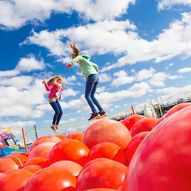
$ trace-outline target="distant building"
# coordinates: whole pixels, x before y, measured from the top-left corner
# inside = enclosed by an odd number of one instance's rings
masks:
[[[162,103],[162,99],[159,99],[151,100],[145,103],[140,105],[138,111],[135,111],[136,114],[143,115],[149,117],[159,118],[161,117],[170,109],[174,106],[181,103],[191,102],[191,97],[188,97],[184,98],[178,98],[177,100],[173,101],[169,101],[165,103]],[[115,116],[111,118],[118,121],[122,120],[128,116],[132,115],[132,112],[122,112],[118,114]]]

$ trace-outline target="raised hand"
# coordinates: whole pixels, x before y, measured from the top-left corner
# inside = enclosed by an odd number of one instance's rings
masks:
[[[44,84],[46,84],[46,81],[44,80],[41,82]]]
[[[66,68],[70,68],[72,65],[69,63],[67,63],[66,66]]]

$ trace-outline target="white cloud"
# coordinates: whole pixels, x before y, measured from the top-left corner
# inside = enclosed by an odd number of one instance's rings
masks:
[[[28,22],[43,22],[44,20],[49,18],[52,13],[70,13],[75,10],[79,15],[81,15],[87,19],[92,19],[96,21],[99,20],[112,19],[117,17],[121,15],[127,11],[129,4],[134,4],[136,0],[124,0],[120,2],[117,0],[59,0],[46,0],[46,2],[37,0],[13,0],[15,1],[9,0],[0,0],[0,10],[4,10],[0,12],[0,26],[7,28],[18,28],[22,26]]]
[[[124,0],[119,2],[118,0],[96,0],[92,1],[89,1],[86,6],[87,6],[86,16],[89,18],[91,18],[94,20],[99,20],[112,19],[119,16],[124,13],[125,13],[128,8],[128,7],[130,3],[134,4],[135,2],[135,0]]]
[[[160,93],[158,94],[165,96],[168,101],[173,99],[174,101],[177,97],[178,98],[182,97],[185,98],[189,96],[190,98],[191,94],[190,92],[191,86],[191,85],[187,85],[185,86],[172,86],[167,88],[159,89],[155,92]]]
[[[44,59],[38,60],[36,59],[34,55],[28,55],[27,57],[21,58],[16,66],[13,70],[10,70],[0,71],[0,78],[4,78],[13,77],[19,75],[23,72],[30,72],[34,70],[41,70],[45,68],[45,64],[43,60]],[[11,78],[12,82],[14,83],[14,82],[13,78]],[[20,83],[22,81],[21,79]],[[23,81],[22,83],[24,83]]]
[[[109,74],[105,73],[100,73],[99,80],[101,83],[109,82],[113,79],[112,78]]]
[[[34,121],[16,121],[18,122],[12,121],[0,121],[0,127],[5,128],[10,128],[8,127],[15,128],[16,128],[14,131],[15,133],[15,130],[19,130],[17,128],[26,127],[32,127],[37,123]],[[16,131],[18,134],[21,134],[21,129],[19,129],[20,131],[20,133]]]
[[[121,53],[127,50],[128,45],[127,40],[133,43],[133,39],[135,38],[135,34],[128,33],[125,31],[130,30],[136,30],[135,26],[127,20],[125,21],[108,21],[98,22],[93,24],[89,24],[85,26],[74,27],[67,29],[62,29],[50,32],[46,30],[42,31],[38,33],[33,31],[32,35],[27,38],[23,44],[35,44],[47,48],[52,55],[59,56],[68,56],[71,51],[68,46],[63,44],[63,39],[71,39],[78,45],[81,50],[82,46],[84,51],[88,50],[89,53],[105,54],[111,52],[117,53]],[[92,38],[92,36],[96,36],[96,38]]]
[[[155,69],[151,67],[151,68],[147,70],[148,69],[144,69],[140,71],[136,74],[136,78],[139,82],[140,81],[151,78],[156,71]]]
[[[112,81],[112,85],[116,86],[117,87],[125,84],[129,84],[135,82],[144,82],[148,83],[153,86],[165,86],[165,81],[169,79],[170,80],[174,80],[178,78],[180,78],[180,76],[171,75],[163,72],[158,72],[153,68],[152,67],[148,69],[144,69],[134,73],[134,76],[128,76],[128,73],[123,70],[120,71],[113,74],[113,78],[114,78]]]
[[[84,103],[82,99],[82,97],[78,98],[80,99],[74,99],[68,102],[61,102],[61,103],[63,110],[70,109],[82,109],[83,111],[83,109],[86,105]]]
[[[33,118],[37,118],[42,117],[45,112],[51,109],[48,104],[48,99],[47,93],[41,81],[43,81],[38,77],[34,77],[25,75],[20,75],[20,73],[25,71],[29,72],[35,70],[42,70],[45,66],[44,62],[36,60],[33,56],[29,56],[31,57],[22,58],[14,70],[6,71],[2,71],[0,74],[0,101],[1,99],[0,117],[10,117]],[[76,96],[79,92],[72,89],[68,89],[66,88],[63,93],[63,98],[67,97]],[[71,76],[65,79],[65,83],[70,84],[76,81],[76,76]]]
[[[191,67],[184,67],[186,68],[182,68],[177,71],[179,73],[190,73],[191,71]]]
[[[168,74],[167,74],[163,72],[157,72],[159,73],[155,73],[152,77],[149,82],[152,86],[165,86],[165,82],[164,84],[165,80],[169,79],[168,78]]]
[[[19,71],[15,69],[14,70],[0,71],[0,77],[10,77],[8,76],[12,77],[10,76],[15,76],[19,74]]]
[[[21,58],[16,68],[16,70],[20,71],[21,72],[30,72],[34,70],[41,70],[45,68],[45,64],[43,60],[41,59],[42,60],[38,60],[32,55],[30,55],[25,58]]]
[[[62,96],[63,98],[73,96],[75,96],[80,92],[76,91],[72,90],[74,89],[66,89],[62,92]]]
[[[129,76],[128,75],[124,70],[122,70],[113,74],[114,78],[112,81],[112,85],[116,86],[120,86],[126,84],[132,83],[135,79],[135,77]]]
[[[86,52],[87,49],[90,54],[103,54],[112,53],[118,55],[119,57],[118,61],[115,63],[107,65],[100,70],[103,72],[119,67],[129,64],[134,64],[140,62],[144,62],[152,60],[157,63],[166,60],[168,60],[174,57],[179,57],[184,59],[191,56],[191,40],[190,36],[191,24],[191,13],[182,13],[182,20],[175,20],[170,24],[168,28],[163,30],[154,40],[148,41],[139,36],[139,35],[136,31],[136,27],[127,20],[125,21],[106,21],[89,24],[85,26],[74,27],[67,29],[63,30],[59,30],[51,32],[46,31],[42,31],[39,33],[33,33],[33,35],[27,38],[25,42],[42,46],[48,49],[50,53],[56,56],[66,57],[70,54],[68,46],[65,48],[65,52],[62,50],[64,45],[62,41],[64,39],[69,39],[73,40],[82,51],[82,52]],[[49,41],[54,42],[51,46],[44,44],[44,34],[48,34],[50,37]],[[58,47],[59,51],[55,51],[54,47]],[[96,36],[96,38],[92,38],[92,36]]]
[[[61,40],[62,39],[62,35],[61,35],[59,30],[54,32],[50,32],[46,30],[37,33],[34,31],[32,31],[32,36],[31,36],[22,44],[30,43],[35,44],[42,47],[46,47],[50,52],[52,55],[56,55],[60,56],[65,54],[65,49],[66,49]]]
[[[101,93],[98,95],[99,99],[101,99],[103,103],[110,103],[110,104],[117,101],[124,99],[131,98],[135,98],[140,97],[146,95],[149,91],[150,93],[151,89],[147,82],[142,82],[140,83],[136,83],[128,89],[114,92],[105,92]]]
[[[166,60],[168,60],[174,57],[179,57],[184,59],[190,57],[191,55],[191,41],[190,37],[191,23],[191,14],[189,13],[185,13],[183,14],[182,15],[182,20],[176,20],[172,22],[168,28],[162,31],[162,32],[157,38],[150,42],[140,38],[139,36],[134,33],[135,38],[134,38],[132,43],[125,38],[122,40],[125,41],[127,45],[128,43],[127,50],[128,54],[123,57],[122,57],[115,63],[110,65],[103,68],[102,71],[106,71],[119,67],[121,67],[127,64],[134,64],[138,62],[142,62],[152,60],[157,63]]]
[[[172,75],[169,74],[164,72],[158,72],[154,69],[151,67],[150,69],[146,70],[144,69],[139,72],[137,76],[141,73],[146,75],[144,75],[142,75],[142,76],[144,80],[144,76],[145,76],[145,79],[147,79],[149,84],[152,86],[158,87],[165,86],[165,81],[168,80],[174,80],[178,78],[180,78],[180,76]],[[137,79],[139,79],[141,78],[137,77]]]
[[[24,89],[28,88],[26,89],[30,88],[30,86],[34,79],[30,76],[16,76],[14,77],[4,78],[0,78],[1,79],[0,81],[0,85],[5,85],[11,87],[9,86],[13,86],[20,90],[20,89]]]
[[[73,75],[68,77],[66,77],[68,78],[64,77],[64,82],[63,83],[67,85],[70,84],[75,84],[77,80],[76,78],[77,77]]]
[[[106,91],[107,88],[104,86],[100,86],[102,87],[98,87],[96,91],[98,94]]]
[[[43,112],[35,108],[37,104],[41,104],[45,102],[44,93],[44,88],[43,90],[41,81],[33,79],[33,82],[28,84],[29,85],[25,84],[25,89],[21,89],[21,87],[17,85],[21,80],[25,80],[25,76],[20,78],[13,78],[14,82],[16,82],[11,86],[3,85],[3,83],[0,87],[0,93],[1,91],[0,98],[1,102],[0,115],[1,117],[12,116],[26,117],[37,118],[42,116]],[[9,82],[13,80],[9,78]],[[29,77],[26,77],[26,81],[27,79]]]
[[[189,0],[160,0],[158,4],[158,9],[161,10],[167,8],[169,8],[175,5],[180,5],[191,6],[191,1]]]
[[[44,110],[40,110],[42,109],[38,106],[45,103],[45,92],[44,88],[40,79],[31,76],[21,75],[22,72],[30,72],[34,70],[41,70],[46,66],[43,60],[39,61],[32,55],[25,58],[21,58],[15,69],[7,71],[0,71],[0,93],[1,91],[0,98],[1,102],[0,113],[0,117],[9,117],[34,118],[39,118],[44,114]]]

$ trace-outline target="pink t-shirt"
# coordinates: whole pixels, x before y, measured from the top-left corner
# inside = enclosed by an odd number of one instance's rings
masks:
[[[65,90],[64,89],[64,87],[60,85],[60,86],[56,84],[52,83],[50,84],[45,84],[45,86],[46,90],[50,92],[48,96],[49,100],[53,101],[52,100],[54,99],[59,100],[61,99],[61,91]]]

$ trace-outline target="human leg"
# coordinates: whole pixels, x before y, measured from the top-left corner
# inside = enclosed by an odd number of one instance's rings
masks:
[[[54,130],[56,130],[56,124],[58,117],[60,114],[60,112],[58,106],[56,102],[50,102],[50,104],[55,112],[55,114],[54,114],[51,128]]]
[[[90,107],[92,111],[92,114],[88,120],[91,120],[95,118],[99,115],[99,112],[98,112],[96,107],[92,99],[92,95],[91,97],[93,87],[95,82],[95,78],[94,76],[96,75],[92,75],[90,76],[89,76],[86,83],[85,95],[86,101],[87,99],[88,104]]]
[[[96,80],[93,86],[91,94],[91,97],[94,103],[97,107],[99,111],[100,114],[104,114],[103,113],[105,114],[105,112],[100,104],[96,98],[95,95],[98,83],[99,78],[97,74]]]
[[[57,106],[57,107],[59,111],[59,113],[57,117],[56,126],[58,126],[63,113],[62,110],[60,103],[58,101],[56,102]]]
[[[92,99],[92,91],[94,86],[95,80],[94,75],[92,75],[88,77],[86,83],[85,93],[85,97],[88,103],[88,104],[90,107],[92,111],[92,113],[98,113],[97,109],[96,108]]]

